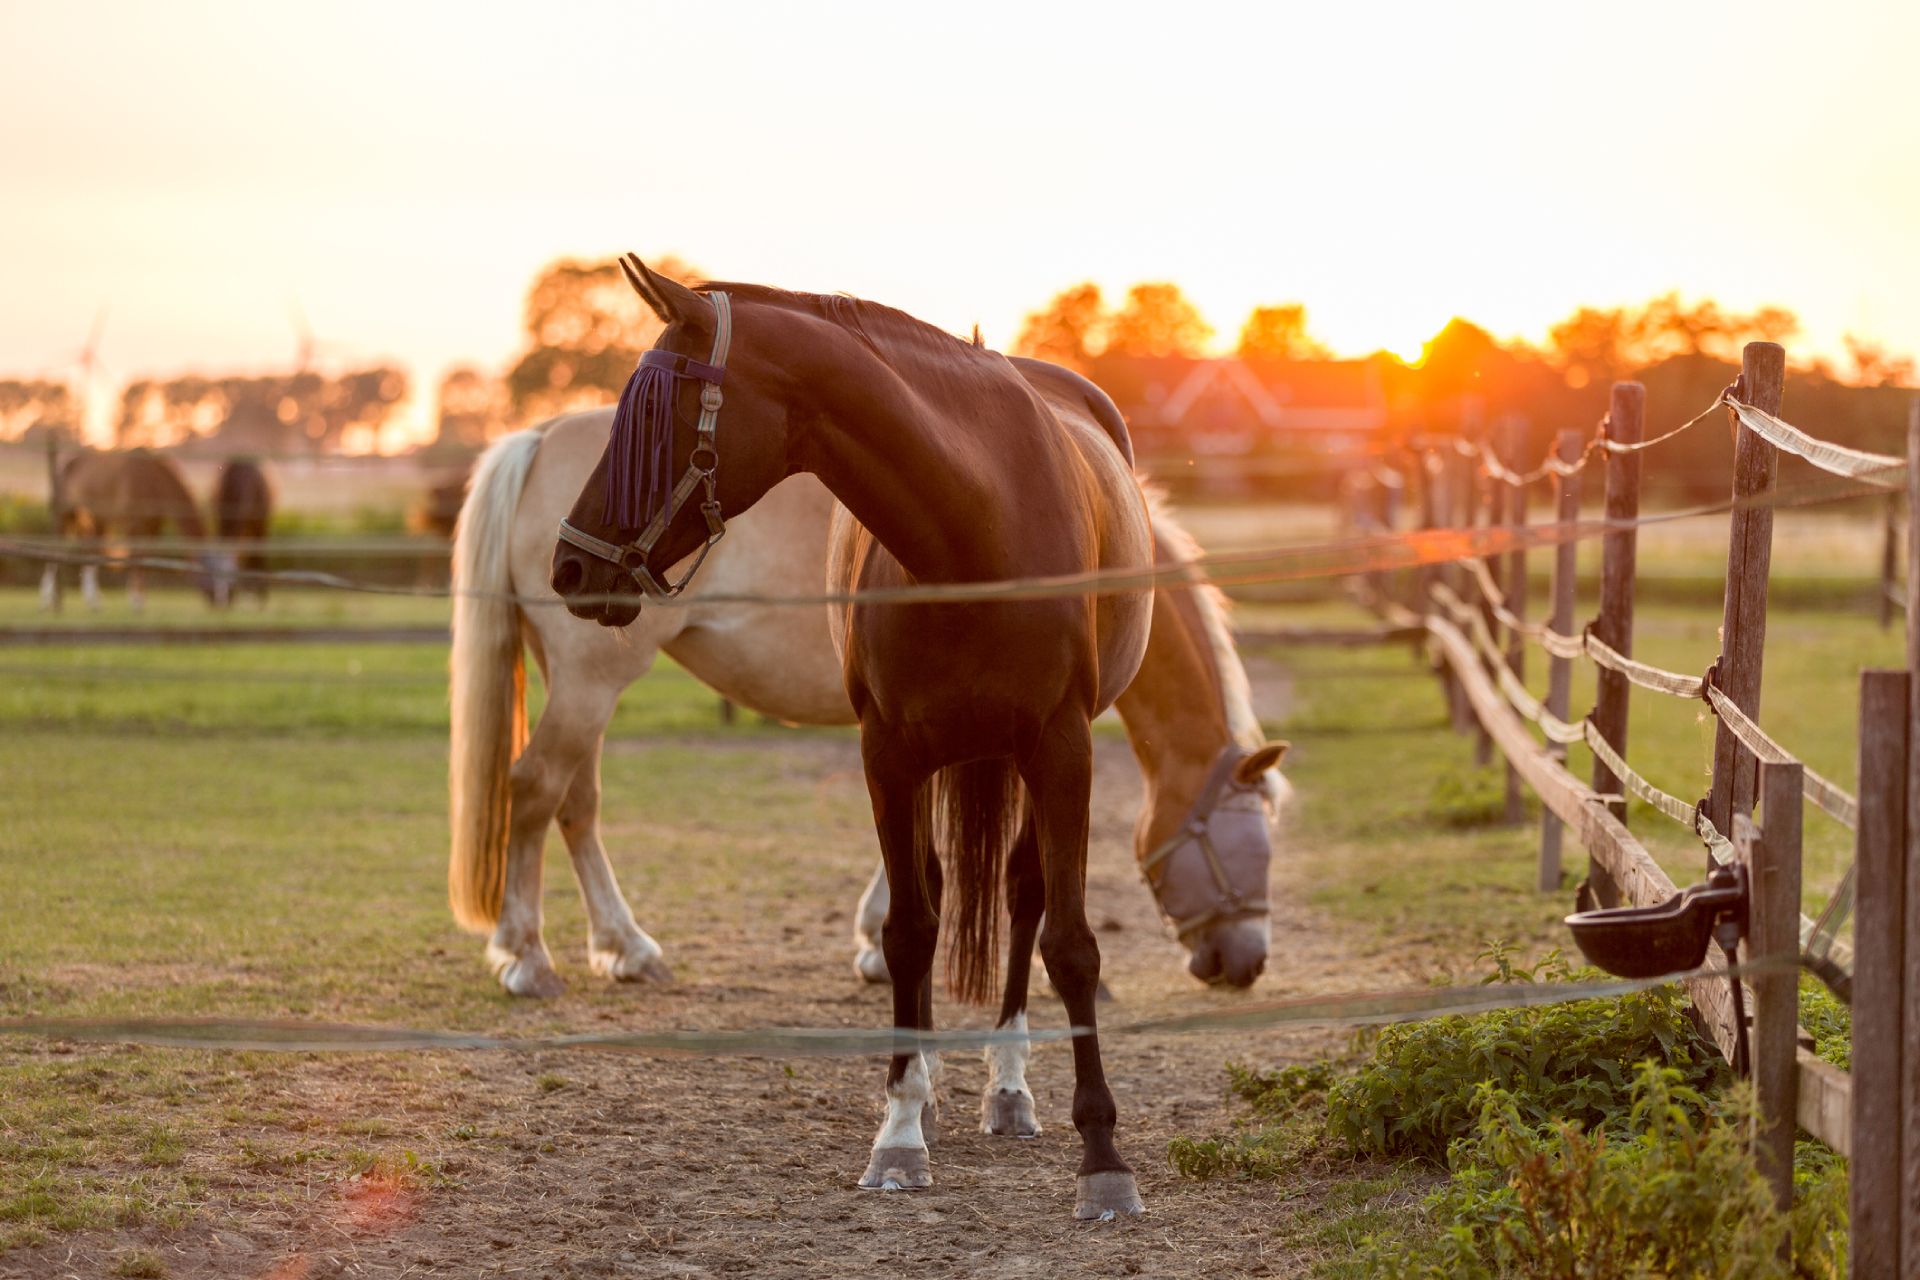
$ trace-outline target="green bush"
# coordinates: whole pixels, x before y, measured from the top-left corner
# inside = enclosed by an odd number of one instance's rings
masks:
[[[1329,1133],[1354,1153],[1445,1161],[1451,1143],[1473,1132],[1485,1084],[1504,1091],[1525,1121],[1536,1126],[1564,1119],[1588,1129],[1623,1116],[1632,1105],[1632,1072],[1643,1060],[1674,1069],[1690,1097],[1708,1093],[1723,1078],[1724,1064],[1686,1016],[1683,995],[1675,985],[1624,996],[1438,1018],[1386,1028],[1379,1035],[1367,1064],[1328,1093]],[[1555,950],[1533,968],[1518,967],[1497,943],[1483,955],[1495,964],[1486,982],[1562,981],[1601,976],[1590,971],[1571,972]]]
[[[1519,1277],[1535,1280],[1615,1280],[1638,1277],[1705,1276],[1759,1280],[1793,1274],[1777,1252],[1788,1231],[1743,1137],[1752,1118],[1750,1089],[1730,1088],[1716,1105],[1686,1083],[1681,1070],[1646,1063],[1628,1083],[1629,1112],[1608,1129],[1587,1130],[1567,1120],[1542,1128],[1530,1116],[1526,1101],[1495,1085],[1480,1089],[1474,1132],[1453,1145],[1453,1178],[1425,1201],[1429,1216],[1444,1226],[1438,1235],[1412,1248],[1370,1244],[1365,1262],[1376,1274],[1474,1280]]]

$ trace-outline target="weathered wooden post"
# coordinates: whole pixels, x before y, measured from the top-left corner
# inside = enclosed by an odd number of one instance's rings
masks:
[[[1550,627],[1563,635],[1572,633],[1577,567],[1577,544],[1573,535],[1579,519],[1580,476],[1577,471],[1557,478],[1559,537],[1555,550]],[[1539,891],[1552,892],[1560,889],[1563,824],[1549,807],[1544,813],[1537,883]],[[1550,656],[1547,710],[1564,721],[1569,709],[1571,673],[1570,659]],[[1563,430],[1557,437],[1556,457],[1565,464],[1577,463],[1582,451],[1581,434],[1574,430]],[[1564,764],[1566,748],[1559,744],[1550,744],[1549,751]]]
[[[1528,590],[1527,552],[1524,541],[1527,512],[1527,488],[1502,482],[1499,489],[1504,493],[1503,519],[1516,541],[1506,556],[1502,584],[1510,615],[1524,623]],[[1504,466],[1518,474],[1525,469],[1522,461],[1527,423],[1517,416],[1508,416],[1501,425],[1499,449]],[[1525,820],[1525,785],[1513,763],[1507,761],[1504,821],[1516,826]],[[1518,628],[1508,628],[1505,649],[1507,666],[1515,677],[1524,680],[1526,637]]]
[[[1714,682],[1749,718],[1758,719],[1763,664],[1773,511],[1769,505],[1751,501],[1772,490],[1777,470],[1777,449],[1744,426],[1729,409],[1736,427],[1733,496],[1736,506],[1731,516],[1721,646]],[[1732,815],[1751,811],[1756,794],[1756,761],[1724,722],[1717,724],[1708,817],[1720,832],[1730,831]],[[1738,391],[1746,403],[1771,414],[1779,414],[1785,378],[1784,350],[1777,343],[1756,342],[1745,345]]]
[[[1614,527],[1603,539],[1599,609],[1592,628],[1595,637],[1621,654],[1632,656],[1635,575],[1637,571],[1637,528],[1641,466],[1639,451],[1609,451],[1607,456],[1605,516]],[[1630,685],[1625,676],[1602,667],[1598,672],[1593,722],[1598,733],[1624,758],[1627,748]],[[1643,437],[1645,390],[1638,382],[1618,382],[1613,385],[1605,437],[1611,444],[1636,445]],[[1589,859],[1588,883],[1601,906],[1621,906],[1620,892],[1599,860]],[[1622,784],[1602,760],[1594,759],[1593,789],[1604,794],[1618,791]],[[1610,805],[1617,819],[1626,820],[1625,798]]]
[[[1877,606],[1879,623],[1883,630],[1889,628],[1894,615],[1894,601],[1897,584],[1898,556],[1898,494],[1890,493],[1884,498],[1883,513],[1883,534],[1879,589]]]
[[[1904,1127],[1892,1119],[1900,1115],[1907,1049],[1903,1042],[1903,990],[1907,956],[1904,936],[1907,894],[1918,888],[1907,875],[1909,672],[1902,670],[1869,670],[1861,674],[1859,749],[1860,802],[1855,846],[1856,904],[1852,1006],[1851,1119],[1849,1164],[1850,1274],[1861,1277],[1902,1275],[1901,1212]]]
[[[45,442],[48,483],[48,505],[52,535],[59,538],[64,528],[65,500],[60,452],[62,433],[58,427],[46,430]],[[54,612],[60,612],[63,601],[63,587],[58,564],[51,562],[43,569],[43,589],[42,606]]]
[[[1498,484],[1484,466],[1480,457],[1458,457],[1461,487],[1467,505],[1462,527],[1468,530],[1477,530],[1499,524]],[[1493,603],[1483,590],[1479,576],[1462,574],[1469,591],[1468,599],[1476,608],[1490,635],[1497,634]],[[1491,764],[1494,754],[1492,737],[1477,715],[1472,717],[1475,735],[1475,762],[1479,767]],[[1483,653],[1480,663],[1490,678],[1495,676],[1495,660]],[[1478,558],[1483,568],[1488,567],[1488,557],[1481,554]]]
[[[1444,453],[1437,451],[1429,455],[1428,473],[1435,490],[1436,513],[1441,527],[1450,531],[1460,530],[1467,521],[1468,501],[1460,481],[1462,473],[1450,439]],[[1463,688],[1448,666],[1442,663],[1442,677],[1446,691],[1451,726],[1456,733],[1465,734],[1473,728],[1476,721]],[[1465,572],[1457,561],[1449,560],[1437,566],[1438,580],[1457,596],[1464,599],[1467,595],[1462,582]]]
[[[1750,889],[1748,933],[1740,955],[1744,964],[1768,966],[1768,971],[1755,974],[1748,984],[1752,993],[1751,1065],[1758,1111],[1758,1132],[1753,1136],[1756,1159],[1783,1213],[1791,1209],[1794,1141],[1798,1106],[1798,979],[1802,814],[1804,767],[1797,763],[1760,765],[1758,775],[1762,824],[1758,831],[1744,810],[1737,813],[1734,825],[1736,853],[1747,869]]]

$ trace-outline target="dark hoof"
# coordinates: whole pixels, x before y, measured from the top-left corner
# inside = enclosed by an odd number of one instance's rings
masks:
[[[1074,1215],[1076,1219],[1105,1221],[1144,1213],[1144,1205],[1139,1195],[1134,1175],[1126,1171],[1106,1171],[1077,1177],[1077,1202]]]
[[[1041,1127],[1036,1119],[1033,1096],[1026,1091],[996,1090],[983,1096],[982,1115],[982,1129],[986,1134],[1024,1138],[1035,1138],[1041,1133]]]
[[[928,1155],[924,1148],[875,1148],[866,1172],[859,1181],[860,1188],[892,1191],[925,1189],[933,1185]]]

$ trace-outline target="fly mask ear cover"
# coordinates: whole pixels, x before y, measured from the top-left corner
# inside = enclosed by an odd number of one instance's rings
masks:
[[[672,597],[682,592],[726,529],[717,498],[717,418],[723,402],[721,387],[731,339],[730,298],[721,290],[707,295],[715,310],[715,335],[709,362],[702,363],[672,352],[651,350],[643,355],[620,398],[609,444],[605,518],[617,527],[632,527],[652,513],[643,531],[634,541],[620,546],[582,531],[563,518],[557,531],[561,541],[626,570],[645,595]],[[684,574],[670,586],[660,582],[648,562],[649,554],[696,489],[705,488],[701,508],[708,536]],[[687,469],[664,502],[660,501],[670,463],[675,394],[682,379],[699,380],[701,411]]]

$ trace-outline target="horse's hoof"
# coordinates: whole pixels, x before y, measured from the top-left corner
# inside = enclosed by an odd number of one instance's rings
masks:
[[[554,998],[564,993],[565,984],[555,971],[543,948],[524,955],[515,955],[489,946],[488,957],[503,988],[511,995],[534,998]]]
[[[1040,1135],[1041,1127],[1036,1118],[1034,1100],[1030,1092],[1025,1090],[995,1090],[984,1095],[982,1105],[982,1129],[986,1134],[1030,1139]]]
[[[933,1185],[928,1153],[924,1148],[875,1148],[866,1172],[859,1181],[860,1188],[892,1191],[925,1189]]]
[[[872,984],[886,984],[890,982],[890,972],[883,952],[877,947],[866,947],[861,949],[854,962],[855,973],[865,982]]]
[[[590,950],[590,964],[596,974],[614,981],[629,982],[667,983],[673,981],[673,974],[655,943],[650,949],[635,947],[625,950]]]
[[[1077,1179],[1077,1203],[1074,1213],[1075,1219],[1106,1221],[1144,1213],[1144,1205],[1140,1197],[1134,1175],[1130,1172],[1122,1170],[1080,1175]]]

